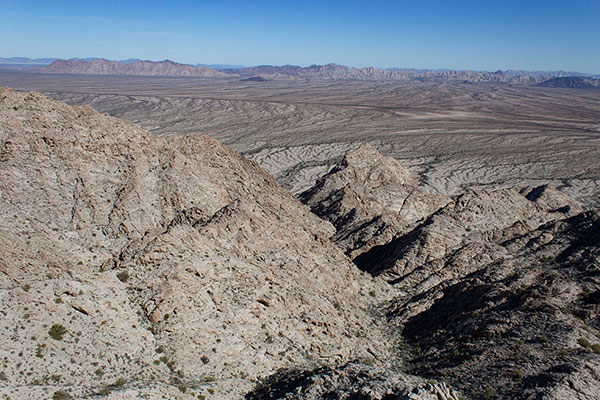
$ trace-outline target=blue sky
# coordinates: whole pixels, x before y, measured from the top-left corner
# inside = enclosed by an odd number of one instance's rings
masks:
[[[213,1],[111,1],[54,1],[0,0],[0,57],[22,56],[31,57],[103,57],[111,59],[138,58],[156,60],[169,59],[183,63],[270,64],[293,64],[302,65],[334,63],[357,66],[494,70],[498,69],[569,70],[600,74],[600,0],[557,0],[401,1],[338,1],[334,0],[256,1],[231,0]]]

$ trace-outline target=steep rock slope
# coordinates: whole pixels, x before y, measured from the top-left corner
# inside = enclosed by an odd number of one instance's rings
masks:
[[[353,261],[360,267],[400,290],[386,310],[389,321],[408,345],[399,352],[412,355],[405,358],[413,373],[446,381],[472,398],[583,399],[596,398],[600,388],[600,335],[598,313],[600,286],[600,216],[597,211],[583,212],[580,206],[553,188],[545,186],[470,192],[448,199],[436,210],[425,195],[413,198],[412,209],[421,210],[420,219],[397,211],[392,202],[398,198],[406,208],[407,193],[419,193],[408,172],[395,161],[381,157],[373,148],[367,146],[349,154],[347,158],[301,197],[315,212],[335,225],[338,231],[333,237],[344,251],[348,251],[346,233],[384,242],[359,254]],[[356,223],[362,219],[368,221],[374,216],[390,221],[392,215],[398,222],[387,224],[388,231],[372,232],[368,223]]]
[[[395,159],[381,155],[371,144],[365,144],[356,150],[350,151],[339,164],[323,177],[310,189],[302,193],[299,197],[316,214],[336,226],[336,232],[332,239],[351,257],[355,257],[367,251],[373,246],[389,242],[396,235],[407,232],[419,221],[427,217],[448,203],[450,199],[445,196],[427,194],[421,191],[408,170]]]
[[[501,398],[570,399],[596,399],[600,390],[600,225],[600,214],[597,210],[582,213],[570,218],[549,223],[501,244],[512,257],[487,265],[481,265],[479,270],[443,290],[443,295],[425,310],[410,318],[405,317],[405,311],[412,302],[421,302],[421,298],[431,293],[422,293],[407,301],[399,301],[390,306],[389,317],[400,325],[405,337],[420,349],[411,361],[415,372],[434,377],[443,377],[476,398],[495,395]]]
[[[388,243],[374,248],[355,259],[357,265],[375,275],[383,275],[389,282],[407,289],[420,291],[428,289],[450,279],[459,278],[479,268],[483,264],[510,255],[499,243],[536,228],[549,221],[564,218],[580,208],[549,187],[519,189],[502,189],[494,191],[471,191],[456,197],[447,205],[433,214],[407,234],[401,235]],[[537,196],[529,195],[538,191],[546,193]],[[561,203],[561,199],[568,203]]]
[[[366,145],[348,153],[343,160],[311,188],[300,195],[300,199],[309,206],[313,212],[334,225],[337,231],[331,238],[362,269],[376,276],[382,276],[390,283],[409,292],[426,290],[445,281],[464,276],[477,269],[479,265],[507,255],[506,250],[498,246],[499,242],[536,228],[549,221],[563,218],[581,211],[581,207],[556,190],[548,186],[490,191],[471,191],[455,197],[427,194],[420,189],[408,170],[396,160],[382,156],[372,145]]]
[[[459,394],[443,383],[431,383],[407,374],[378,368],[370,368],[355,362],[351,362],[336,368],[324,367],[309,371],[295,370],[281,371],[260,382],[254,390],[246,395],[246,400],[283,399],[312,400],[329,399],[350,400],[354,399],[373,400],[460,400]]]
[[[196,134],[159,138],[132,124],[97,113],[89,107],[72,107],[35,93],[18,93],[6,88],[0,90],[0,310],[1,393],[12,398],[44,398],[54,394],[80,396],[96,393],[113,398],[192,398],[214,394],[217,398],[236,398],[253,386],[256,378],[282,368],[331,364],[364,356],[381,365],[387,359],[386,342],[369,308],[383,300],[381,287],[358,271],[328,239],[334,232],[331,225],[318,219],[261,169],[210,138]]]

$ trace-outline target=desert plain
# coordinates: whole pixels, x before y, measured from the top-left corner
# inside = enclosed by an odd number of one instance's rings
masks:
[[[408,168],[426,192],[455,195],[469,188],[493,188],[548,184],[587,206],[600,206],[600,91],[502,83],[454,81],[433,78],[389,81],[333,80],[287,80],[243,81],[238,77],[225,78],[71,75],[57,75],[4,71],[0,72],[0,85],[24,91],[35,90],[74,105],[87,104],[104,113],[137,123],[154,134],[163,136],[199,132],[213,137],[258,163],[295,195],[308,188],[348,152],[366,142],[373,144],[382,154],[395,158]]]

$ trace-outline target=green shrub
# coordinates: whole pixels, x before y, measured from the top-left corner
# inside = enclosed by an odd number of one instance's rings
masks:
[[[522,380],[524,376],[524,373],[519,369],[514,369],[512,372],[512,376],[514,380]]]
[[[588,340],[584,338],[580,338],[579,340],[578,338],[578,344],[585,348],[591,348],[591,344]]]
[[[67,332],[67,330],[63,325],[57,324],[53,324],[49,331],[49,336],[54,339],[58,341],[62,340],[64,336]]]
[[[495,390],[492,388],[488,386],[489,387],[486,387],[484,394],[484,398],[487,399],[494,399],[498,397]]]
[[[117,274],[117,278],[122,282],[124,283],[128,281],[129,277],[129,273],[126,271],[122,271]]]
[[[594,353],[599,354],[600,354],[600,344],[597,343],[593,345],[592,344],[591,348]]]
[[[59,390],[54,393],[52,399],[55,400],[67,400],[72,399],[72,396],[68,393],[64,391]]]

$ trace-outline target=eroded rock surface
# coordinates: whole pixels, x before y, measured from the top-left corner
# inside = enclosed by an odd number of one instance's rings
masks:
[[[246,395],[246,400],[280,399],[293,400],[311,400],[328,399],[349,400],[353,399],[376,400],[459,400],[459,394],[443,383],[427,383],[423,379],[406,374],[374,367],[369,367],[356,362],[352,362],[336,368],[326,367],[308,371],[298,370],[281,371],[262,381],[253,391]]]
[[[0,356],[3,360],[0,393],[13,398],[51,397],[55,391],[79,397],[96,393],[121,398],[195,397],[214,393],[215,398],[238,398],[253,387],[256,378],[292,366],[317,366],[367,356],[383,366],[389,358],[386,341],[370,309],[383,299],[382,286],[359,271],[328,239],[335,231],[329,223],[320,220],[256,165],[210,138],[197,134],[161,138],[150,135],[145,129],[101,114],[88,107],[72,107],[36,93],[20,93],[0,88],[0,311]]]
[[[443,290],[440,297],[423,311],[407,319],[406,312],[415,303],[421,303],[424,297],[438,297],[433,290],[419,294],[407,301],[398,301],[390,307],[389,317],[402,326],[403,335],[420,349],[412,360],[413,372],[434,377],[444,376],[450,382],[478,398],[493,392],[502,398],[587,399],[597,398],[600,387],[600,249],[600,212],[588,211],[566,219],[546,224],[537,229],[500,244],[514,257],[481,266],[479,270]]]
[[[348,155],[346,159],[302,196],[315,212],[336,225],[337,233],[331,238],[349,254],[347,237],[365,238],[381,243],[359,252],[354,261],[359,267],[401,291],[388,306],[388,319],[408,345],[400,350],[414,374],[446,381],[472,398],[582,399],[597,398],[600,391],[600,336],[598,314],[600,286],[600,228],[598,211],[583,211],[580,205],[550,186],[468,191],[458,196],[445,198],[439,208],[429,195],[414,196],[420,189],[397,162],[381,157],[374,148],[366,146]],[[394,199],[412,199],[411,210],[420,210],[418,217],[393,208]],[[386,230],[372,231],[369,223],[357,223],[371,218],[388,221]]]
[[[334,225],[337,230],[332,239],[347,254],[353,258],[367,251],[374,246],[386,243],[397,235],[408,231],[420,221],[439,209],[451,200],[445,196],[427,194],[421,191],[408,170],[399,162],[392,158],[382,156],[371,144],[366,144],[348,153],[343,160],[311,188],[300,195],[300,199],[309,206],[313,212]]]

